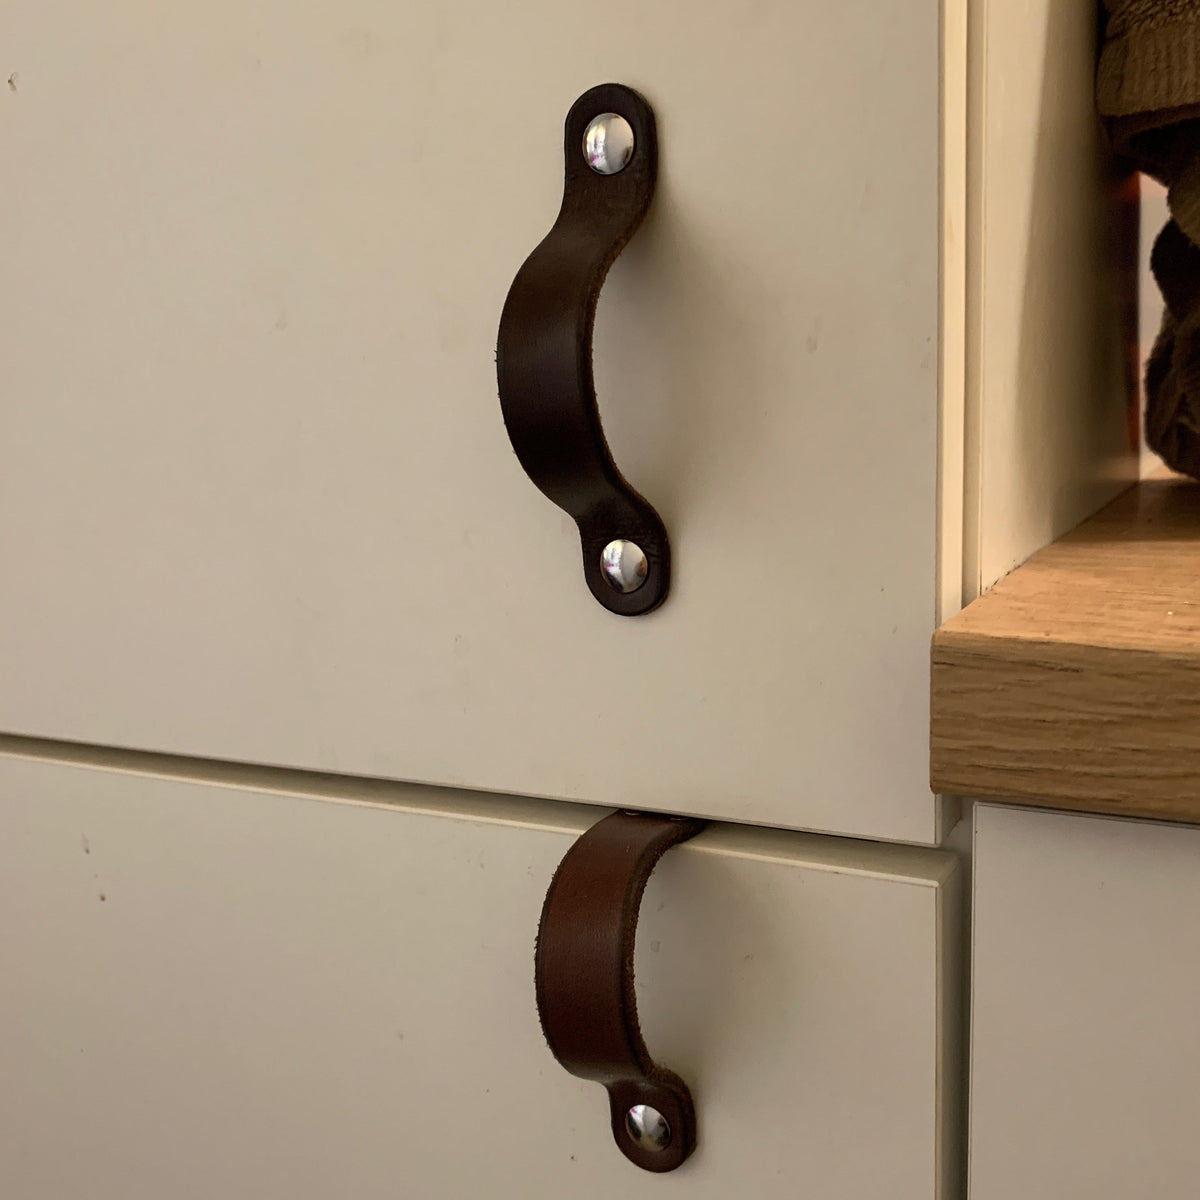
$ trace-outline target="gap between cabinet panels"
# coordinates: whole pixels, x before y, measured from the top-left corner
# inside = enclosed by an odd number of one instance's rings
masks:
[[[939,318],[938,403],[937,572],[935,628],[963,607],[963,589],[966,489],[968,251],[967,187],[968,169],[968,0],[942,0],[940,37]],[[935,796],[935,840],[943,846],[962,818],[962,802],[953,795]]]
[[[597,820],[620,806],[604,806],[575,801],[460,788],[378,777],[315,771],[268,764],[224,760],[35,737],[11,733],[0,733],[0,755],[163,779],[195,782],[341,802],[408,808],[501,823],[516,820],[537,825],[541,819],[555,825],[554,813],[577,813]],[[797,837],[835,846],[870,848],[871,853],[918,856],[943,850],[944,846],[851,837],[819,831],[702,818],[710,825],[783,837]],[[918,861],[910,856],[897,862]]]

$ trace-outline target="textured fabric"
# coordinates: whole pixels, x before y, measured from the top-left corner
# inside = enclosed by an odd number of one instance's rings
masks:
[[[1200,0],[1108,0],[1105,6],[1110,14],[1097,78],[1097,99],[1101,114],[1109,116],[1172,108],[1196,102],[1200,63]]]
[[[1146,369],[1146,441],[1171,467],[1200,479],[1200,0],[1105,0],[1109,16],[1097,74],[1097,103],[1117,148],[1167,187],[1171,219],[1156,241],[1150,264],[1165,301],[1163,324]]]

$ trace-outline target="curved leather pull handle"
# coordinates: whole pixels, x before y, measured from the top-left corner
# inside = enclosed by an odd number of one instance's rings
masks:
[[[655,1173],[673,1170],[687,1158],[695,1146],[695,1115],[690,1091],[681,1078],[654,1063],[644,1044],[637,1017],[633,967],[635,932],[642,895],[655,864],[667,849],[704,829],[704,821],[619,812],[600,821],[580,837],[564,857],[550,885],[541,916],[536,953],[536,992],[540,1022],[553,1055],[571,1074],[602,1083],[609,1093],[612,1133],[621,1151],[638,1166]]]
[[[601,428],[592,373],[592,336],[597,299],[608,269],[636,230],[649,206],[656,178],[657,148],[654,115],[644,99],[626,86],[607,84],[590,89],[573,104],[565,125],[565,185],[560,213],[550,232],[527,259],[512,282],[502,313],[497,346],[497,370],[501,406],[508,434],[521,465],[538,488],[576,521],[581,535],[585,578],[594,597],[609,610],[625,616],[649,612],[666,598],[670,576],[670,550],[666,529],[654,508],[627,483],[614,462]],[[613,113],[627,121],[633,136],[633,151],[624,166],[610,174],[597,173],[585,158],[585,138],[593,118]],[[631,541],[644,558],[629,550],[623,560],[642,569],[625,572],[623,589],[602,566],[607,546]]]

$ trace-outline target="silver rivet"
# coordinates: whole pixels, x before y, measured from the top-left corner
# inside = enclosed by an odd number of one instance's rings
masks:
[[[659,1111],[650,1106],[638,1104],[631,1107],[626,1114],[626,1128],[633,1141],[644,1150],[652,1152],[660,1152],[668,1146],[671,1140],[671,1131],[668,1123]]]
[[[604,113],[592,119],[586,128],[583,144],[584,157],[592,170],[602,175],[613,175],[623,170],[632,156],[635,143],[633,128],[625,118],[616,113]]]
[[[642,549],[632,541],[617,539],[605,546],[601,556],[601,569],[608,583],[618,592],[629,593],[641,587],[645,581],[648,571],[648,561]]]

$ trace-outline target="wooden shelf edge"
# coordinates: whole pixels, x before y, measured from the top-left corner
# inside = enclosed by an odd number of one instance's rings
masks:
[[[1171,476],[1144,482],[1038,555],[937,631],[932,646],[931,719],[931,784],[935,791],[1052,807],[1200,823],[1200,486]]]

